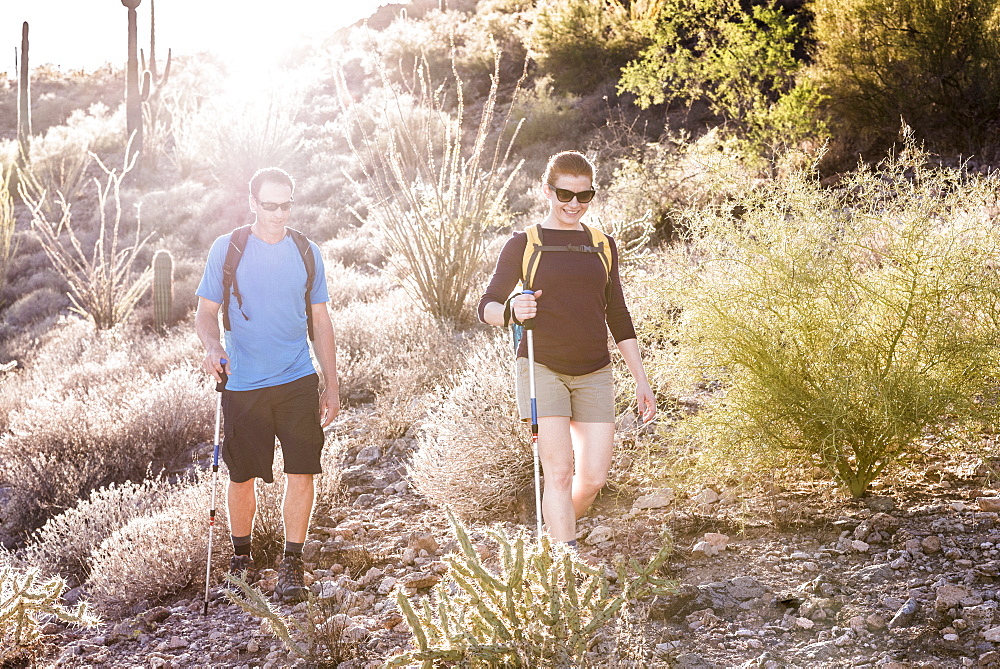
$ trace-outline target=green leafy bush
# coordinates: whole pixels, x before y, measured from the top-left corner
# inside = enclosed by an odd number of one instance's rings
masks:
[[[809,82],[796,83],[801,64],[794,53],[804,40],[804,30],[796,17],[787,14],[776,5],[754,6],[748,13],[738,4],[724,0],[667,0],[661,8],[652,43],[636,59],[623,69],[618,91],[636,93],[640,107],[681,99],[690,102],[705,98],[713,112],[740,129],[755,148],[767,148],[773,154],[821,132],[822,128],[816,121],[815,107],[819,101],[818,93]]]
[[[706,410],[685,421],[687,432],[697,443],[713,445],[718,462],[744,463],[749,470],[767,461],[787,462],[781,451],[798,454],[831,473],[859,497],[873,480],[917,448],[922,437],[932,433],[975,434],[975,421],[996,412],[994,404],[979,399],[996,382],[1000,284],[992,263],[1000,248],[1000,235],[987,217],[997,194],[995,182],[969,177],[962,171],[931,167],[910,138],[904,150],[872,169],[862,167],[836,191],[823,190],[814,176],[805,172],[749,191],[730,206],[693,213],[684,221],[691,231],[686,247],[676,249],[676,279],[662,282],[660,296],[665,322],[673,321],[678,354],[693,371],[695,381],[716,391]],[[956,425],[966,425],[970,431],[948,429]]]
[[[817,42],[816,69],[811,78],[822,88],[836,134],[880,150],[896,139],[901,117],[922,137],[939,141],[953,151],[979,151],[995,134],[996,109],[1000,101],[1000,63],[995,56],[1000,48],[1000,2],[994,0],[818,0],[812,4],[815,17],[814,31]]]
[[[557,89],[579,95],[591,93],[609,78],[615,78],[619,70],[635,57],[648,41],[648,36],[658,15],[662,0],[637,0],[630,2],[615,0],[546,0],[537,4],[529,38],[530,54],[544,74],[550,78]]]
[[[593,666],[601,662],[587,654],[597,632],[610,623],[628,601],[673,591],[673,584],[655,575],[673,550],[668,540],[645,567],[632,560],[630,565],[635,574],[631,577],[625,564],[618,564],[618,582],[622,586],[613,594],[603,569],[590,567],[571,549],[544,536],[537,542],[527,542],[522,538],[511,538],[502,530],[489,530],[499,555],[499,564],[495,570],[485,564],[462,524],[448,514],[460,549],[447,557],[448,572],[434,590],[435,603],[426,599],[416,608],[400,589],[396,599],[413,633],[416,649],[391,658],[386,666],[403,666],[417,662],[428,669],[443,661],[501,666]]]

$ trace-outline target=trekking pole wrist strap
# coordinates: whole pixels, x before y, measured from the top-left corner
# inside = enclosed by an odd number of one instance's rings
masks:
[[[513,301],[519,293],[509,296],[505,303],[504,314],[504,327],[509,327],[512,323],[523,327],[523,323],[517,319],[513,309]]]

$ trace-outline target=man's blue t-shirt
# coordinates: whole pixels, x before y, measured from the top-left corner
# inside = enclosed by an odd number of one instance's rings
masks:
[[[229,356],[231,374],[227,386],[229,390],[246,391],[289,383],[315,372],[310,356],[304,298],[306,269],[294,240],[287,234],[280,242],[271,245],[250,233],[243,256],[237,268],[236,278],[243,301],[242,315],[236,297],[231,295],[229,313],[232,331],[225,333],[225,348]],[[227,234],[215,240],[210,251],[203,276],[195,295],[217,303],[223,304],[222,271],[231,235]],[[318,246],[309,243],[315,258],[315,277],[311,293],[311,304],[327,303],[329,298],[324,266]]]

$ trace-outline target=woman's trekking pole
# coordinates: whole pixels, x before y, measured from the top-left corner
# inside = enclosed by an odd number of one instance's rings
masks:
[[[209,515],[209,527],[205,590],[203,615],[208,616],[209,597],[214,524],[216,515],[216,500],[217,476],[219,467],[221,414],[222,402],[222,392],[225,388],[229,377],[225,371],[226,359],[219,360],[223,366],[221,374],[221,381],[216,383],[217,399],[215,429],[215,437],[213,453],[212,470],[213,474],[212,485],[211,505]]]
[[[535,495],[537,527],[537,537],[540,541],[542,531],[542,504],[540,478],[540,463],[538,447],[538,425],[534,366],[533,330],[534,324],[533,319],[528,319],[523,325],[527,338],[527,342],[529,389],[531,420],[531,437],[533,454]],[[521,294],[534,294],[529,290],[524,290]]]

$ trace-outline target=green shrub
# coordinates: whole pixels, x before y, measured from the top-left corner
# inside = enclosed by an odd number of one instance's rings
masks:
[[[989,140],[995,140],[995,113],[1000,100],[1000,63],[995,56],[1000,48],[1000,2],[993,0],[817,0],[813,4],[817,45],[815,80],[825,94],[831,121],[838,137],[849,137],[865,148],[881,150],[896,140],[901,116],[920,136],[936,141],[952,151],[979,151]]]
[[[511,514],[522,491],[532,485],[533,475],[529,429],[518,417],[514,392],[514,352],[507,332],[484,337],[468,343],[463,364],[449,381],[429,400],[430,408],[418,436],[419,446],[408,465],[408,476],[416,490],[437,507],[450,509],[460,517],[469,520],[494,520]]]
[[[986,217],[997,192],[995,182],[969,177],[961,171],[930,167],[911,138],[899,155],[888,158],[876,169],[859,168],[838,191],[823,190],[814,176],[804,172],[750,191],[727,208],[693,212],[685,222],[691,230],[686,249],[677,249],[677,279],[662,283],[660,294],[665,323],[675,319],[678,350],[699,383],[719,390],[706,410],[686,421],[688,434],[699,443],[713,445],[719,461],[744,463],[750,471],[767,459],[783,463],[782,450],[797,454],[831,473],[859,497],[872,481],[917,448],[927,434],[975,435],[975,419],[989,418],[995,407],[978,399],[994,383],[1000,318],[1000,283],[990,263],[1000,249],[1000,236]]]
[[[7,653],[34,641],[39,636],[38,625],[40,617],[53,617],[71,624],[89,627],[96,625],[100,621],[88,612],[86,604],[81,603],[74,609],[65,608],[59,600],[66,587],[64,581],[56,576],[42,581],[37,570],[22,571],[9,567],[0,567],[0,663],[4,660]]]
[[[529,39],[531,55],[544,75],[550,77],[557,90],[580,95],[591,93],[609,78],[616,78],[619,70],[635,57],[646,43],[663,0],[637,0],[629,3],[616,0],[546,0],[537,4]]]
[[[619,91],[636,93],[640,107],[681,99],[689,103],[705,98],[713,112],[740,129],[755,148],[767,148],[771,155],[823,131],[816,121],[815,107],[820,102],[815,88],[809,83],[795,84],[801,64],[794,52],[803,45],[804,33],[798,19],[785,13],[777,5],[755,6],[748,12],[729,0],[667,0],[661,8],[652,44],[622,71]]]
[[[426,599],[416,609],[402,591],[397,589],[397,601],[413,633],[416,649],[391,658],[386,666],[403,666],[418,662],[428,669],[443,661],[494,666],[594,666],[602,662],[588,653],[598,631],[610,624],[628,601],[673,591],[673,584],[655,576],[673,550],[667,540],[647,565],[641,566],[633,559],[630,565],[636,576],[629,575],[625,564],[618,564],[618,582],[622,586],[613,596],[605,570],[588,566],[573,550],[544,536],[537,542],[527,542],[522,538],[512,538],[500,529],[488,531],[499,553],[499,566],[492,570],[483,561],[462,524],[449,514],[460,551],[446,557],[449,572],[434,589],[435,604]]]
[[[533,88],[525,94],[515,106],[512,114],[515,119],[524,118],[518,137],[518,145],[529,146],[541,144],[569,143],[567,133],[569,129],[578,127],[580,114],[574,107],[576,100],[573,96],[556,94],[548,77],[537,79]]]
[[[382,125],[389,130],[384,142],[368,131],[357,107],[345,102],[346,134],[365,175],[354,184],[367,212],[367,224],[373,227],[381,245],[387,252],[389,267],[417,303],[435,318],[461,322],[470,316],[465,302],[475,278],[483,269],[484,231],[507,219],[505,195],[520,165],[508,165],[511,145],[517,134],[504,139],[508,116],[501,117],[499,130],[493,128],[497,102],[499,56],[491,80],[492,85],[471,142],[462,142],[466,128],[461,79],[456,75],[454,90],[457,95],[456,113],[448,113],[443,91],[433,86],[425,69],[420,75],[415,129],[398,104],[400,97],[383,74],[383,85],[394,105],[384,109]],[[351,99],[342,74],[339,80],[345,101]]]

